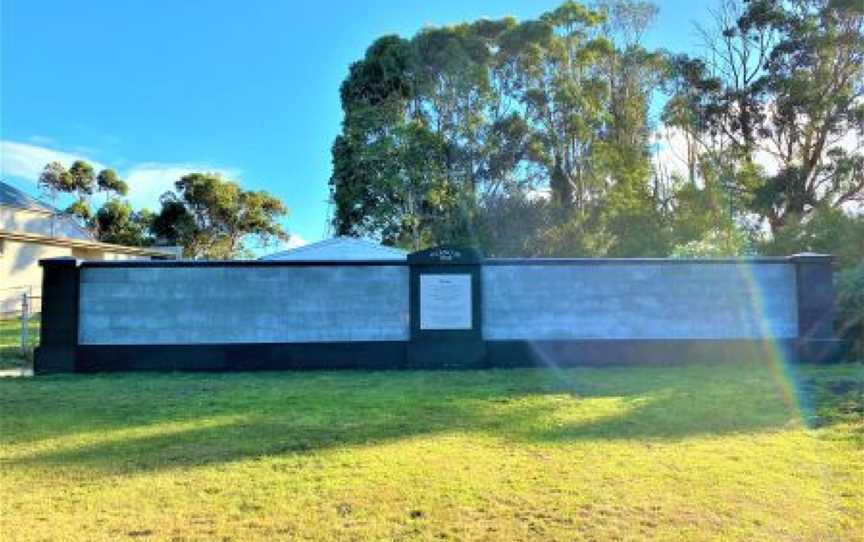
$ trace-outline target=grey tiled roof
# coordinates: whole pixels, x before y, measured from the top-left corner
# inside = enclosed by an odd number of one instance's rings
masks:
[[[93,236],[87,229],[83,227],[69,214],[58,211],[49,205],[41,202],[18,189],[6,183],[0,182],[0,208],[4,207],[13,209],[11,213],[0,210],[0,230],[16,233],[22,233],[80,240],[93,241]],[[29,216],[21,212],[15,212],[16,209],[21,210],[49,213],[48,215]]]
[[[55,211],[52,207],[41,202],[12,186],[0,181],[0,205],[4,205],[40,211],[51,212]]]
[[[403,260],[407,258],[407,252],[399,249],[382,245],[368,240],[344,236],[340,236],[261,257],[260,260],[310,260],[314,261],[327,260]]]

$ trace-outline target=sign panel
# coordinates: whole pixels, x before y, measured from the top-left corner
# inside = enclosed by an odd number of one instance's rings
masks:
[[[420,330],[464,330],[472,328],[472,299],[471,274],[420,274]]]

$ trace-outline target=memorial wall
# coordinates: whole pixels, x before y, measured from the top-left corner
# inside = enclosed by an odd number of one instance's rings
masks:
[[[438,247],[409,255],[408,260],[337,262],[79,262],[69,259],[44,260],[42,342],[36,354],[36,372],[131,370],[180,370],[472,368],[550,363],[559,364],[655,363],[752,358],[781,352],[790,359],[828,360],[836,358],[842,347],[833,335],[834,292],[831,277],[831,257],[815,255],[737,260],[608,259],[604,260],[487,259],[468,249]]]

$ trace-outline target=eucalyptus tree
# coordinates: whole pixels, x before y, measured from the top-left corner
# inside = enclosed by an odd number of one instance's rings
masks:
[[[55,161],[46,165],[40,175],[37,183],[40,190],[50,198],[52,205],[56,207],[57,198],[62,193],[70,194],[75,196],[75,201],[66,208],[65,212],[77,217],[85,223],[92,218],[92,212],[89,203],[89,196],[93,193],[94,177],[94,170],[90,164],[82,160],[75,160],[67,170],[60,162]]]
[[[770,55],[762,84],[769,99],[765,101],[766,118],[759,131],[761,148],[778,162],[778,172],[767,177],[754,193],[753,209],[766,218],[775,232],[787,223],[789,217],[803,217],[821,206],[840,207],[847,203],[864,203],[864,4],[855,1],[833,0],[804,0],[790,3],[767,17],[759,7],[764,1],[748,8],[740,24],[760,24],[764,19],[782,36]]]
[[[109,199],[96,211],[92,221],[100,241],[110,243],[120,244],[128,246],[146,246],[152,244],[153,240],[149,232],[154,215],[146,209],[136,213],[128,202],[117,199]]]
[[[248,256],[250,251],[249,241],[257,241],[262,247],[276,240],[288,240],[288,235],[278,220],[287,214],[287,208],[280,200],[265,192],[244,190],[236,183],[211,173],[192,173],[184,176],[175,183],[175,190],[162,195],[160,213],[153,217],[145,217],[154,236],[163,240],[183,246],[184,256],[192,258],[227,259]]]
[[[61,162],[55,161],[46,164],[39,176],[37,184],[41,192],[47,196],[51,201],[53,207],[56,207],[56,200],[60,193],[67,193],[74,190],[73,183],[68,171]]]
[[[864,84],[864,7],[860,2],[839,0],[802,0],[791,2],[726,0],[716,12],[714,30],[702,30],[709,53],[700,59],[678,57],[675,61],[679,83],[665,110],[666,121],[684,129],[701,143],[698,171],[703,177],[719,176],[744,209],[766,223],[775,235],[788,223],[804,219],[821,206],[839,208],[850,203],[864,201]]]
[[[501,62],[511,65],[515,82],[511,88],[524,110],[523,117],[530,127],[530,159],[544,168],[553,201],[567,208],[584,209],[596,187],[592,185],[591,154],[600,132],[607,121],[609,92],[598,71],[600,59],[611,52],[612,46],[599,32],[604,15],[569,0],[556,9],[544,14],[537,20],[525,22],[509,30],[501,39]]]
[[[429,136],[431,132],[420,114],[420,105],[415,95],[417,86],[414,53],[408,41],[396,36],[385,36],[377,40],[368,49],[363,59],[351,65],[348,76],[342,84],[340,90],[344,118],[342,131],[332,146],[333,170],[330,181],[332,198],[336,207],[334,223],[338,235],[373,235],[395,243],[407,236],[419,240],[424,204],[423,197],[428,184],[440,181],[440,175],[426,167],[425,152],[441,153],[438,144],[431,149],[420,149],[407,143],[408,138]],[[413,148],[424,153],[412,160],[405,160]],[[411,169],[416,164],[422,164],[422,172]]]
[[[651,105],[662,86],[666,72],[666,60],[660,52],[646,49],[641,41],[659,10],[654,4],[637,0],[608,0],[597,5],[604,14],[603,34],[613,46],[612,51],[601,59],[600,68],[609,88],[609,119],[593,152],[594,174],[602,180],[606,190],[601,201],[599,226],[616,240],[606,253],[615,256],[663,256],[670,250],[671,234],[669,216],[675,188],[667,185],[654,173],[651,145],[655,126],[650,114]]]
[[[423,29],[409,40],[389,35],[375,41],[361,60],[353,64],[340,90],[344,117],[341,133],[333,144],[333,171],[330,181],[336,232],[345,235],[366,235],[413,248],[446,241],[480,244],[497,237],[487,235],[495,210],[533,208],[528,199],[548,192],[552,204],[542,206],[549,220],[531,223],[546,229],[578,219],[580,227],[561,227],[569,234],[594,228],[609,193],[616,188],[622,195],[614,208],[623,212],[642,195],[651,198],[647,137],[650,133],[647,111],[658,72],[656,55],[641,48],[638,41],[654,12],[650,5],[630,0],[616,0],[594,10],[572,1],[522,24],[511,18],[475,21],[448,27]],[[586,245],[568,241],[555,244],[561,247]],[[629,225],[616,219],[616,227],[625,228]]]
[[[512,147],[502,140],[510,123],[493,121],[490,104],[495,99],[488,71],[495,31],[506,23],[484,22],[423,30],[410,40],[387,35],[373,43],[362,60],[352,65],[341,89],[344,118],[342,134],[334,141],[331,192],[337,210],[333,222],[339,234],[371,235],[390,243],[416,248],[441,241],[470,242],[477,203],[497,180],[497,174]]]
[[[96,178],[97,190],[104,193],[106,202],[113,196],[127,196],[129,188],[126,182],[121,179],[113,169],[103,169],[98,174]]]

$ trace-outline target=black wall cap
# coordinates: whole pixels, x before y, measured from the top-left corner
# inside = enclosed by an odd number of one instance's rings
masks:
[[[75,258],[69,257],[58,257],[56,258],[48,258],[39,260],[39,265],[42,267],[77,267],[80,261]]]
[[[407,258],[409,264],[413,265],[420,264],[449,265],[475,265],[483,263],[483,257],[481,253],[475,249],[471,248],[460,247],[444,245],[420,251],[409,254]]]
[[[488,258],[483,261],[483,265],[492,266],[514,266],[519,265],[542,266],[564,266],[631,265],[690,265],[694,264],[705,265],[714,265],[718,264],[731,265],[773,264],[788,265],[795,262],[785,255],[775,257],[751,257],[729,258],[673,258],[669,257],[647,258],[602,258],[598,257],[586,258]]]
[[[80,266],[88,268],[208,268],[217,267],[222,268],[239,267],[343,267],[378,266],[407,266],[406,260],[388,259],[379,260],[103,260],[81,261]]]
[[[800,253],[788,256],[788,259],[793,262],[800,263],[833,263],[834,259],[834,256],[829,254],[809,253]]]

